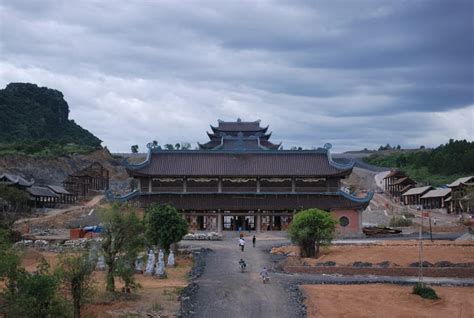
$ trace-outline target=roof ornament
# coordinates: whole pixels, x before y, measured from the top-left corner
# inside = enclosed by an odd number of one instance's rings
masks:
[[[330,143],[325,143],[323,147],[324,149],[329,150],[332,148],[332,144]]]
[[[161,148],[156,141],[152,141],[154,142],[149,142],[146,146],[149,150],[153,151],[154,150],[159,149]]]

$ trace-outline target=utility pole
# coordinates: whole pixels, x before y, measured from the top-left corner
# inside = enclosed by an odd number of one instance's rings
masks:
[[[423,288],[423,240],[422,236],[423,226],[423,220],[425,216],[428,216],[429,218],[429,212],[423,212],[422,210],[421,216],[421,220],[419,234],[419,283]]]

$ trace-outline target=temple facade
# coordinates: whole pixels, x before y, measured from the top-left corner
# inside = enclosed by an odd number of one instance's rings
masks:
[[[362,220],[361,213],[368,205],[372,196],[371,192],[363,197],[355,196],[342,191],[340,181],[351,173],[354,163],[343,164],[333,161],[330,154],[330,145],[314,150],[281,150],[281,145],[269,141],[271,134],[267,133],[268,127],[260,127],[260,121],[248,122],[238,120],[234,122],[219,121],[217,127],[211,126],[212,133],[208,133],[209,142],[199,145],[199,150],[163,150],[158,145],[148,144],[148,153],[145,161],[135,165],[126,164],[128,172],[135,180],[136,188],[132,193],[116,199],[123,201],[130,201],[135,206],[146,207],[153,203],[173,205],[183,213],[193,231],[215,231],[238,230],[265,231],[286,230],[297,212],[304,209],[317,208],[331,212],[339,222],[338,236],[357,236],[361,234]]]

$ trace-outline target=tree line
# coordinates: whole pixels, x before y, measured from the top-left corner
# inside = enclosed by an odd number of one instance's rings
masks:
[[[447,176],[451,178],[442,178],[437,182],[430,182],[434,185],[444,180],[448,181],[458,175],[468,175],[474,173],[474,143],[466,140],[456,140],[450,139],[448,143],[439,146],[431,150],[427,149],[421,149],[417,151],[409,152],[398,152],[386,155],[382,154],[374,154],[364,159],[364,161],[370,164],[379,166],[395,168],[400,168],[407,171],[412,176],[418,175],[419,181],[429,181],[431,175],[436,175]]]

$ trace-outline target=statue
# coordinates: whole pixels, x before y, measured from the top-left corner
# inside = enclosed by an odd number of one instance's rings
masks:
[[[168,257],[167,266],[172,267],[176,266],[175,265],[175,259],[173,251],[170,251],[170,253]]]
[[[155,256],[153,250],[150,249],[148,253],[147,262],[145,273],[145,275],[153,275],[155,262]]]
[[[142,256],[138,256],[136,259],[135,264],[135,273],[143,273],[143,258]]]
[[[165,264],[163,259],[159,259],[156,265],[154,275],[155,276],[159,277],[160,279],[167,278],[167,276],[165,268]]]
[[[105,257],[102,255],[101,254],[98,258],[96,266],[96,269],[99,271],[105,271],[106,267],[105,262]]]

